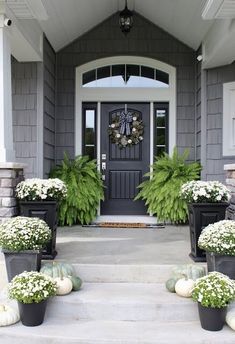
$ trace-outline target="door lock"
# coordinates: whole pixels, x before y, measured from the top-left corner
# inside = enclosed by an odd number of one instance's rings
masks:
[[[102,168],[101,166],[103,172],[104,171],[106,170],[106,162],[102,162]]]

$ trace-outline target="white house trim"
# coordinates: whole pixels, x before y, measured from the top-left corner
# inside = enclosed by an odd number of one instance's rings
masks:
[[[102,103],[98,102],[97,107],[97,143],[96,141],[97,147],[97,167],[99,171],[101,170],[100,163],[101,163],[100,159],[101,153],[101,104]],[[97,210],[97,216],[101,215],[100,214],[100,203],[99,206]]]
[[[15,162],[15,153],[13,145],[13,137],[12,114],[12,97],[11,74],[11,49],[9,33],[8,28],[4,26],[4,15],[0,14],[0,156],[1,162]]]
[[[43,87],[43,65],[40,61],[37,64],[37,177],[42,178],[43,178],[43,153],[44,131],[44,115],[43,110],[44,112],[43,105],[44,98]]]
[[[223,141],[222,139],[223,145],[223,156],[234,156],[235,154],[235,82],[230,82],[228,83],[224,83],[223,86]]]
[[[165,63],[150,58],[131,56],[114,56],[93,61],[76,68],[75,103],[75,154],[77,155],[82,153],[82,102],[96,102],[100,103],[105,102],[147,102],[151,103],[158,102],[169,102],[169,153],[172,153],[173,149],[176,144],[176,68]],[[82,74],[90,70],[112,64],[131,64],[144,65],[161,70],[169,74],[169,87],[159,88],[90,88],[82,87]],[[153,121],[151,121],[151,125],[153,125]],[[153,132],[153,127],[150,131]]]

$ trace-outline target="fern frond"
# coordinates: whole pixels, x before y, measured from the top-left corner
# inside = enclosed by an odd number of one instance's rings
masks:
[[[187,148],[181,156],[175,147],[171,157],[165,152],[163,156],[155,158],[155,162],[152,166],[152,172],[145,175],[148,179],[141,183],[138,187],[140,190],[135,199],[143,199],[148,208],[148,212],[156,215],[160,221],[169,221],[173,223],[185,223],[188,217],[187,205],[185,201],[180,198],[179,194],[181,187],[185,182],[199,179],[201,168],[200,164],[196,163],[187,163],[186,160],[189,155],[189,151]]]
[[[96,160],[89,160],[89,156],[77,156],[74,160],[70,160],[67,154],[65,152],[64,159],[61,165],[54,168],[50,173],[50,177],[54,177],[59,178],[65,182],[68,189],[67,198],[59,204],[59,223],[61,226],[66,225],[70,226],[77,223],[86,224],[90,223],[95,217],[100,200],[104,200],[104,188],[100,173],[97,169]]]

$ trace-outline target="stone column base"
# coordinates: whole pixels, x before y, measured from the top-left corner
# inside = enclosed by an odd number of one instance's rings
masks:
[[[25,164],[17,163],[4,162],[4,163],[0,162],[0,223],[14,216],[18,216],[18,209],[17,202],[15,196],[15,188],[18,183],[24,179],[24,169],[26,166]]]

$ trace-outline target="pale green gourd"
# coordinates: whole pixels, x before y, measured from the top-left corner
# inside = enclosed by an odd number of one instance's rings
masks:
[[[82,281],[79,276],[69,276],[70,279],[73,285],[73,289],[71,290],[76,291],[80,290],[82,285]]]
[[[179,275],[183,275],[187,276],[188,279],[191,279],[195,281],[197,279],[206,275],[206,271],[204,266],[200,265],[200,266],[193,264],[189,264],[185,265],[181,265],[175,266],[172,270],[172,277]]]
[[[82,281],[79,276],[75,276],[74,268],[71,264],[58,262],[54,262],[52,263],[47,263],[43,265],[40,271],[41,272],[53,278],[53,279],[62,278],[68,277],[71,281],[73,286],[73,291],[77,291],[81,288],[82,282]]]
[[[74,276],[74,270],[72,265],[67,263],[54,262],[52,263],[47,263],[43,265],[40,271],[41,272],[53,278],[62,277]]]
[[[167,290],[172,293],[175,293],[175,285],[177,281],[177,278],[171,278],[167,280],[165,284]]]

